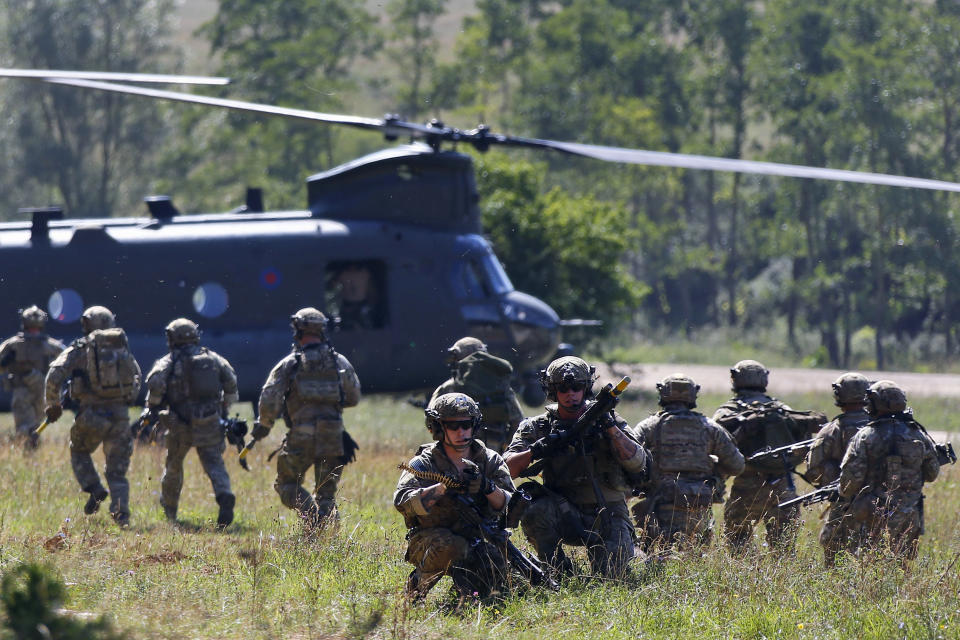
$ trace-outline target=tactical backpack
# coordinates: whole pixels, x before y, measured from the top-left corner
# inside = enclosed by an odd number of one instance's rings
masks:
[[[342,404],[343,395],[336,353],[332,348],[326,347],[305,349],[296,353],[297,366],[292,385],[292,389],[301,401],[313,404],[325,404],[338,406]]]
[[[657,490],[658,499],[678,506],[690,508],[704,508],[710,506],[714,499],[714,463],[708,454],[709,437],[703,415],[692,411],[664,412],[655,429],[651,443],[657,469]]]
[[[129,399],[136,389],[138,370],[137,364],[129,348],[127,338],[123,330],[118,327],[92,331],[85,340],[86,358],[86,379],[93,394],[101,398],[110,399]]]
[[[498,424],[507,423],[509,419],[506,402],[506,394],[510,387],[513,368],[509,362],[486,352],[478,351],[462,359],[457,365],[455,379],[463,393],[469,396],[479,405],[483,418],[483,422],[489,424]]]
[[[743,406],[741,412],[721,420],[720,424],[730,431],[742,453],[747,457],[766,448],[772,449],[789,445],[804,439],[814,431],[815,427],[825,421],[825,416],[816,412],[806,412],[790,410],[776,400],[767,402],[737,403]],[[806,452],[799,449],[785,461],[778,458],[752,463],[749,465],[760,472],[771,474],[782,474],[786,472],[785,464],[793,468],[802,462]]]
[[[188,357],[182,379],[184,395],[192,402],[203,402],[219,399],[221,391],[220,372],[220,364],[217,358],[207,349],[201,347],[200,352]]]

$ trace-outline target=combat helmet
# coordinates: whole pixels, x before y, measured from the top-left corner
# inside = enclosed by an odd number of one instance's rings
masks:
[[[425,410],[425,425],[435,440],[443,441],[443,421],[458,421],[467,419],[471,421],[471,426],[474,430],[480,424],[482,417],[480,409],[476,402],[466,394],[460,393],[448,393],[439,396],[432,401]]]
[[[101,306],[91,306],[84,311],[81,317],[81,328],[84,334],[89,334],[91,331],[112,328],[115,326],[115,316],[108,308]]]
[[[458,340],[450,347],[446,351],[446,356],[445,360],[447,364],[454,364],[474,353],[479,352],[488,352],[487,345],[477,338],[471,337],[465,337]]]
[[[290,317],[292,327],[294,331],[294,336],[298,339],[307,334],[325,338],[326,336],[327,318],[322,312],[315,308],[311,307],[307,307],[299,310]]]
[[[564,356],[551,362],[546,369],[540,372],[539,377],[541,385],[550,400],[557,401],[557,392],[571,385],[581,385],[585,390],[584,398],[593,397],[592,386],[596,378],[595,373],[595,368],[589,365],[581,358],[574,356]]]
[[[833,393],[836,405],[841,406],[847,404],[857,404],[861,405],[866,403],[866,393],[870,384],[869,380],[861,374],[852,372],[848,372],[840,376],[832,385]]]
[[[754,360],[742,360],[734,365],[730,370],[733,389],[735,393],[740,390],[750,390],[765,391],[768,383],[768,378],[769,370],[759,362]]]
[[[691,378],[680,373],[675,373],[664,378],[662,382],[656,384],[659,396],[659,402],[660,406],[666,406],[669,404],[681,403],[686,405],[691,408],[695,407],[698,392],[700,388]]]
[[[171,349],[180,346],[199,343],[200,333],[198,325],[192,321],[186,318],[177,318],[169,323],[165,328],[165,332],[168,346]]]
[[[875,417],[893,413],[900,413],[906,410],[907,404],[906,395],[902,389],[892,381],[886,380],[881,380],[870,385],[866,392],[868,411],[870,415]]]
[[[32,329],[43,331],[48,320],[48,314],[34,304],[20,312],[21,318],[21,328],[25,331]]]

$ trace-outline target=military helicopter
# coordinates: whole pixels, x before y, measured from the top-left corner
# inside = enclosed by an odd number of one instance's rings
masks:
[[[245,205],[228,213],[181,215],[168,196],[146,198],[150,217],[69,220],[56,208],[24,209],[32,220],[0,224],[0,275],[5,292],[0,308],[0,332],[15,332],[16,308],[42,300],[53,318],[52,335],[79,335],[79,316],[85,306],[102,303],[113,310],[130,337],[133,351],[145,366],[166,351],[162,327],[172,318],[185,315],[201,321],[205,344],[227,356],[237,369],[242,399],[255,399],[270,366],[287,350],[290,339],[287,314],[302,306],[319,306],[338,321],[333,335],[336,347],[354,363],[368,391],[406,391],[430,388],[447,376],[440,353],[456,339],[469,334],[484,340],[493,352],[511,359],[524,381],[524,400],[535,405],[543,399],[532,372],[557,349],[562,321],[545,302],[515,290],[482,232],[471,157],[443,145],[469,144],[482,152],[494,145],[545,149],[613,162],[826,179],[960,192],[960,184],[909,177],[659,152],[510,136],[495,133],[483,125],[467,132],[435,122],[420,125],[389,116],[381,119],[323,113],[156,89],[122,82],[178,82],[177,77],[25,70],[0,70],[0,76],[28,78],[56,84],[275,115],[380,132],[388,141],[409,136],[411,143],[373,153],[308,178],[306,210],[264,212],[261,192],[251,189]],[[182,82],[203,84],[204,78],[190,78]],[[37,265],[24,277],[24,265]]]

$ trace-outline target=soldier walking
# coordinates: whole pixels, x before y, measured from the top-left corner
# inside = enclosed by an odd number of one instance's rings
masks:
[[[44,333],[48,318],[47,313],[34,305],[20,312],[21,331],[0,344],[0,376],[2,376],[4,389],[11,392],[11,409],[13,414],[17,439],[25,443],[27,449],[35,449],[39,444],[39,435],[35,432],[44,417],[44,379],[51,363],[64,349],[64,344]]]
[[[867,391],[867,406],[871,421],[854,435],[840,465],[839,493],[842,498],[851,501],[850,510],[864,526],[866,547],[880,549],[886,532],[890,551],[904,562],[914,559],[923,527],[923,484],[937,479],[940,467],[935,444],[908,410],[906,394],[892,381],[882,380],[871,385]]]
[[[71,465],[82,490],[90,495],[83,508],[86,514],[94,514],[109,494],[101,482],[90,455],[102,442],[106,461],[105,475],[111,500],[110,513],[119,526],[126,527],[129,523],[129,485],[126,476],[133,447],[128,408],[136,399],[141,384],[141,371],[129,348],[124,330],[115,326],[115,317],[109,309],[101,306],[92,306],[84,311],[81,317],[81,326],[84,336],[76,340],[51,363],[45,382],[46,418],[52,424],[62,415],[61,390],[64,384],[68,384],[68,397],[75,406],[75,420],[70,432]]]
[[[408,471],[403,471],[394,494],[394,505],[403,516],[408,530],[405,560],[415,566],[406,583],[407,596],[420,601],[444,575],[451,575],[457,595],[487,597],[503,587],[507,570],[503,550],[485,540],[478,528],[462,516],[457,498],[442,482],[418,478]],[[514,490],[509,471],[501,457],[474,437],[474,431],[482,421],[478,404],[464,394],[450,393],[432,400],[425,412],[426,425],[435,442],[421,446],[407,465],[416,471],[444,475],[462,483],[465,493],[479,509],[484,519],[491,520],[503,514]]]
[[[151,424],[158,424],[161,431],[166,432],[165,442],[167,449],[165,467],[161,480],[161,505],[168,520],[175,522],[183,483],[183,461],[190,449],[195,447],[204,470],[212,483],[215,499],[219,507],[217,527],[223,529],[233,521],[235,497],[231,490],[230,478],[224,463],[225,437],[221,419],[226,417],[230,407],[238,398],[236,375],[230,363],[220,355],[200,345],[200,333],[198,325],[186,318],[178,318],[168,324],[165,330],[169,353],[156,361],[146,378],[147,394],[144,420]]]
[[[329,519],[338,520],[335,495],[343,467],[351,459],[355,445],[345,432],[342,419],[342,408],[357,406],[361,395],[360,382],[349,360],[335,351],[327,338],[327,319],[322,312],[312,307],[299,310],[291,318],[295,342],[293,352],[281,360],[272,370],[262,389],[259,404],[259,418],[251,432],[255,441],[266,437],[277,419],[282,416],[288,428],[277,462],[277,477],[274,487],[284,505],[297,511],[307,526],[311,528],[323,525]],[[305,472],[314,466],[315,488],[313,496],[302,486]]]
[[[699,386],[684,374],[673,374],[657,385],[661,411],[638,424],[635,431],[651,454],[651,479],[643,499],[632,508],[646,546],[657,543],[676,544],[682,548],[709,543],[713,526],[712,505],[722,495],[725,479],[740,473],[744,470],[744,458],[729,433],[715,422],[694,410]]]
[[[477,338],[465,337],[456,341],[447,351],[447,363],[451,368],[452,376],[435,390],[431,398],[431,402],[443,394],[452,393],[462,393],[471,397],[479,406],[482,416],[482,422],[477,429],[475,437],[483,441],[485,445],[502,455],[523,418],[523,413],[515,394],[510,385],[513,369],[510,363],[489,353],[485,344]]]
[[[730,370],[735,396],[716,411],[712,419],[729,431],[746,458],[766,448],[775,448],[798,442],[810,437],[826,419],[820,414],[793,411],[788,405],[766,394],[769,372],[759,361],[742,360]],[[777,504],[797,497],[791,468],[803,460],[801,453],[786,465],[779,459],[757,463],[746,462],[744,471],[735,478],[724,511],[725,534],[732,551],[742,551],[751,539],[755,523],[764,523],[766,530],[766,539],[770,548],[792,548],[800,522],[800,505],[781,508]]]
[[[849,372],[840,376],[832,385],[835,404],[843,411],[818,432],[806,458],[807,470],[804,477],[816,487],[821,488],[836,481],[840,475],[840,466],[851,439],[871,420],[865,408],[867,390],[870,383],[866,377],[858,373]],[[850,500],[840,498],[828,508],[824,524],[818,539],[823,549],[825,566],[834,567],[836,554],[843,549],[854,553],[859,545],[860,523],[855,522],[849,510]]]
[[[634,529],[624,496],[630,489],[629,475],[643,473],[648,455],[626,422],[614,411],[603,414],[585,436],[556,450],[552,444],[560,433],[571,427],[593,402],[594,368],[578,357],[566,356],[553,361],[541,375],[541,382],[552,404],[548,404],[544,413],[523,421],[508,448],[505,459],[512,476],[533,475],[527,470],[531,463],[544,461],[533,470],[542,472],[543,483],[528,482],[521,487],[530,491],[533,499],[520,521],[521,528],[542,561],[551,565],[559,574],[573,574],[573,564],[563,551],[562,544],[586,546],[592,572],[608,577],[624,577],[634,553]]]

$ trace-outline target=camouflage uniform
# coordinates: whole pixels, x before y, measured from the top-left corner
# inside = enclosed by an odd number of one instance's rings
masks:
[[[871,411],[872,420],[853,437],[840,465],[839,492],[841,497],[851,501],[850,511],[864,526],[865,545],[877,549],[883,541],[884,532],[888,533],[891,551],[905,560],[915,557],[919,537],[923,531],[923,483],[936,480],[940,468],[934,443],[905,410],[905,395],[903,406],[892,411]],[[871,385],[869,394],[876,390],[882,392],[896,386],[886,380]]]
[[[621,417],[613,413],[618,428],[638,443],[636,455],[627,460],[619,462],[607,437],[597,436],[587,439],[584,455],[573,447],[545,458],[542,467],[543,487],[528,482],[523,488],[530,489],[533,500],[521,519],[521,528],[536,550],[539,558],[566,573],[573,568],[562,549],[561,543],[586,547],[593,572],[612,577],[623,575],[634,554],[634,531],[625,497],[631,489],[627,473],[642,473],[647,463],[646,453],[633,431]],[[507,454],[526,452],[536,442],[553,432],[571,427],[576,420],[563,420],[557,415],[557,404],[547,404],[545,413],[523,420],[507,450]],[[590,478],[591,471],[598,483],[602,494],[603,504],[599,506]],[[609,514],[609,528],[604,523],[601,508]]]
[[[92,452],[102,443],[106,460],[105,475],[111,500],[110,513],[119,524],[125,525],[129,518],[129,484],[126,478],[133,447],[128,408],[135,401],[140,388],[141,372],[139,366],[128,352],[126,361],[130,382],[117,392],[106,393],[101,384],[91,381],[97,366],[88,356],[101,335],[118,331],[112,328],[112,313],[109,325],[89,332],[85,337],[76,340],[52,362],[45,381],[45,401],[48,413],[51,407],[60,407],[62,386],[69,381],[69,397],[76,406],[76,415],[70,431],[71,466],[82,490],[91,494],[85,512],[93,513],[108,493],[103,487],[91,457]]]
[[[779,470],[775,472],[747,463],[743,472],[735,478],[724,511],[725,536],[734,550],[742,549],[751,538],[755,524],[762,521],[766,528],[766,541],[770,547],[792,548],[800,522],[800,505],[780,509],[777,504],[798,496],[791,486],[790,473]],[[722,405],[713,415],[713,419],[730,432],[742,453],[747,457],[769,445],[766,433],[755,433],[734,427],[736,417],[749,412],[751,404],[792,412],[790,407],[766,394],[767,370],[758,362],[747,360],[739,363],[731,370],[736,396]],[[821,418],[815,418],[811,422],[794,424],[788,438],[792,443],[808,438],[812,432],[809,427]]]
[[[160,428],[166,432],[167,453],[164,472],[161,478],[161,503],[168,519],[175,519],[183,483],[183,461],[191,447],[196,447],[199,459],[212,484],[215,497],[223,510],[229,502],[230,517],[217,520],[232,520],[232,509],[235,499],[231,491],[230,478],[224,463],[225,438],[220,419],[238,399],[236,375],[230,363],[220,355],[197,344],[172,345],[172,352],[157,360],[147,376],[146,383],[148,389],[146,404],[148,410],[159,411]],[[230,522],[217,522],[223,527]]]
[[[644,531],[645,541],[649,542],[658,537],[666,541],[675,541],[686,547],[690,542],[703,544],[709,542],[713,525],[712,506],[716,495],[721,492],[725,478],[741,473],[744,468],[744,459],[729,433],[713,421],[694,411],[687,404],[665,404],[663,410],[639,423],[636,428],[637,434],[649,451],[652,459],[651,487],[644,499],[633,507],[637,523]],[[649,515],[651,522],[643,523]]]
[[[0,376],[2,376],[5,389],[12,392],[11,405],[17,437],[24,439],[32,448],[39,444],[39,437],[34,431],[44,418],[44,379],[51,362],[65,349],[61,342],[42,333],[30,333],[23,330],[0,344]],[[42,314],[45,323],[46,314],[34,306],[24,312],[24,320],[29,312],[33,312],[38,315]]]
[[[277,460],[277,477],[274,487],[285,506],[298,511],[305,520],[316,523],[328,516],[336,516],[335,495],[344,463],[342,408],[357,406],[361,396],[360,382],[350,362],[327,343],[323,342],[298,347],[274,367],[263,387],[259,402],[259,424],[268,429],[282,416],[290,427]],[[312,465],[314,469],[316,486],[314,498],[302,486],[305,473]]]
[[[456,374],[436,388],[431,398],[431,403],[440,396],[449,393],[464,393],[474,399],[479,405],[484,419],[475,436],[484,442],[486,446],[501,454],[505,451],[506,447],[523,418],[522,410],[513,389],[508,384],[505,388],[491,389],[486,393],[480,394],[463,384],[459,376]],[[509,362],[501,361],[508,366]]]
[[[409,591],[421,597],[446,573],[454,577],[454,585],[464,596],[474,592],[485,595],[503,581],[506,569],[506,560],[501,550],[483,540],[478,529],[465,521],[459,514],[460,507],[455,497],[446,492],[428,512],[421,501],[422,490],[433,485],[435,481],[419,479],[404,470],[400,478],[393,500],[394,505],[403,516],[408,530],[405,560],[415,566],[408,582]],[[507,502],[515,488],[507,468],[499,454],[475,440],[463,457],[477,464],[483,474],[506,493]],[[465,479],[439,441],[421,446],[409,465],[419,471],[436,472],[461,480]],[[494,511],[485,496],[478,494],[473,498],[487,519],[498,518],[504,511]]]

